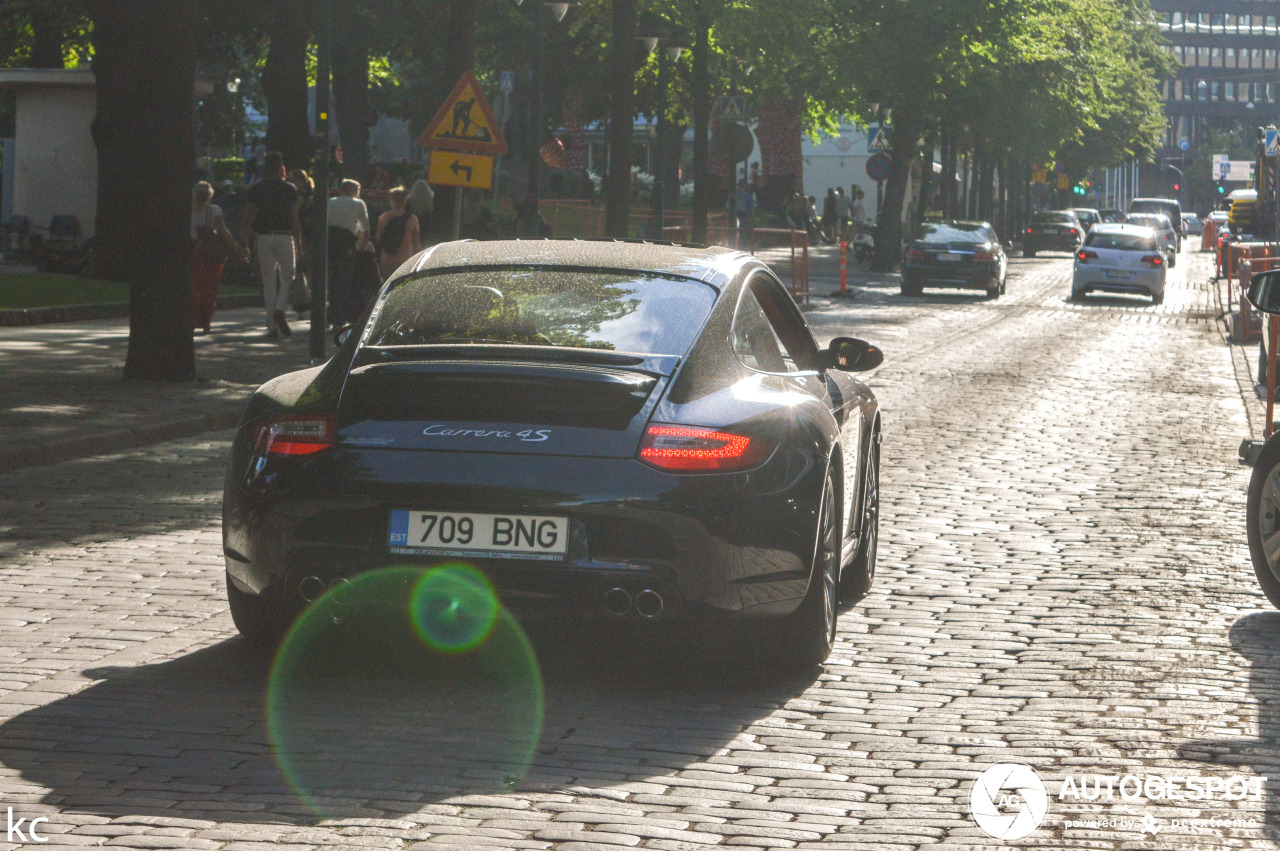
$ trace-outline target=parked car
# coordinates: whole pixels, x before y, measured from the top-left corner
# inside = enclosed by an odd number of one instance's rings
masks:
[[[983,289],[989,297],[996,297],[1005,292],[1007,277],[1007,257],[991,224],[977,221],[946,221],[923,224],[921,237],[908,246],[901,275],[901,294],[918,297],[925,286],[953,287]]]
[[[1156,233],[1158,241],[1166,252],[1169,268],[1176,266],[1179,247],[1178,232],[1167,216],[1162,214],[1144,213],[1131,213],[1125,217],[1125,223],[1139,226],[1152,228]]]
[[[1163,302],[1168,264],[1160,237],[1152,228],[1128,224],[1105,224],[1097,227],[1086,238],[1075,257],[1071,296],[1078,301],[1093,291],[1108,291],[1149,295],[1155,305]]]
[[[1074,213],[1084,229],[1086,233],[1093,227],[1103,221],[1099,210],[1088,208],[1073,208],[1069,211]]]
[[[1102,218],[1103,223],[1118,223],[1122,222],[1124,214],[1120,210],[1112,208],[1104,208],[1099,211]]]
[[[1181,221],[1182,213],[1179,201],[1170,199],[1154,198],[1135,198],[1129,203],[1127,212],[1131,214],[1142,213],[1149,213],[1164,214],[1174,226],[1178,237],[1176,251],[1180,251],[1180,245],[1183,234],[1181,230]]]
[[[1083,240],[1084,228],[1074,214],[1068,210],[1061,211],[1042,211],[1033,213],[1023,236],[1023,257],[1035,257],[1037,252],[1049,250],[1075,252]]]
[[[242,635],[276,643],[292,621],[346,578],[394,565],[427,568],[463,559],[481,572],[516,619],[566,617],[578,622],[717,625],[740,633],[738,644],[802,667],[824,661],[833,645],[838,604],[863,596],[873,580],[878,540],[880,415],[875,395],[850,375],[882,363],[878,348],[846,336],[819,347],[791,296],[766,265],[741,252],[628,242],[539,240],[443,243],[415,257],[386,283],[360,325],[340,334],[340,348],[326,365],[279,376],[255,392],[232,443],[223,499],[223,540],[230,612]],[[362,601],[343,598],[344,611],[359,615]]]
[[[1203,232],[1204,222],[1194,213],[1183,214],[1182,221],[1184,234],[1188,236],[1200,237]]]

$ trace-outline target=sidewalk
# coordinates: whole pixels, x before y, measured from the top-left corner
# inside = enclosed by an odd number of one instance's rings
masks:
[[[128,320],[110,319],[0,329],[0,471],[106,453],[213,430],[230,428],[237,424],[250,394],[257,386],[276,375],[309,365],[307,324],[290,319],[294,338],[284,343],[266,340],[262,309],[218,311],[211,334],[195,336],[198,381],[186,384],[124,382],[121,377],[127,348]]]

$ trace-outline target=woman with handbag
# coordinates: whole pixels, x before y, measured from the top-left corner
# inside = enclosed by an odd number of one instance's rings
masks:
[[[230,257],[248,260],[248,250],[240,246],[225,225],[222,210],[212,202],[213,188],[207,181],[200,181],[194,186],[191,220],[193,293],[195,308],[194,327],[199,328],[205,333],[209,333],[224,265]]]

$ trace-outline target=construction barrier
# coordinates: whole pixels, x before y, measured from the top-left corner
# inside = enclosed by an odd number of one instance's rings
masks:
[[[1232,336],[1240,342],[1247,343],[1259,340],[1262,335],[1260,328],[1255,329],[1252,309],[1246,295],[1252,276],[1262,272],[1280,269],[1280,243],[1235,243],[1227,246],[1226,266],[1233,273],[1228,279],[1228,314],[1233,315],[1234,302],[1233,291],[1235,286],[1239,285],[1239,332]],[[1277,340],[1280,335],[1280,324],[1275,317],[1268,317],[1266,354],[1267,358],[1267,391],[1264,436],[1269,438],[1272,434],[1276,392]]]

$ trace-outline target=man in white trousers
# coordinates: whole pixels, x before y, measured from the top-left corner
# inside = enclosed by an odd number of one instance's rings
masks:
[[[263,178],[249,190],[244,210],[241,240],[246,244],[252,234],[257,254],[267,317],[268,339],[289,338],[292,334],[285,317],[285,310],[290,306],[290,287],[295,275],[297,262],[305,262],[298,208],[298,191],[285,179],[285,170],[282,154],[273,151],[265,154]]]

